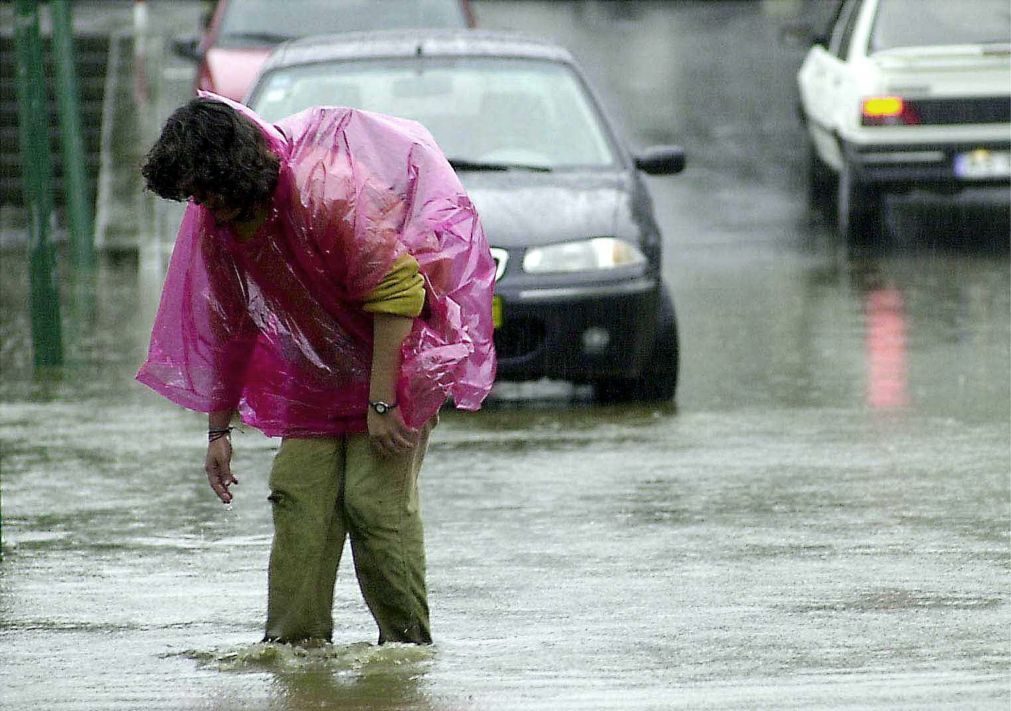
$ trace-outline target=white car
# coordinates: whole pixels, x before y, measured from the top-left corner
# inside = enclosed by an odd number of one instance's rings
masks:
[[[826,36],[816,38],[798,74],[802,116],[811,139],[811,185],[814,195],[823,195],[835,181],[839,232],[849,241],[867,241],[879,232],[882,193],[923,187],[951,193],[966,186],[1011,183],[1011,4],[1006,0],[842,0]]]

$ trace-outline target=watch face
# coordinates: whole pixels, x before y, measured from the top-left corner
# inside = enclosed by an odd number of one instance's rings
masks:
[[[389,407],[386,403],[382,402],[376,402],[372,404],[373,409],[380,415],[386,414],[389,409]]]

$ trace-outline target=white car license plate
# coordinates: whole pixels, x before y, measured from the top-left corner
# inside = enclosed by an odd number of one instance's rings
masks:
[[[965,180],[975,180],[1011,177],[1011,151],[994,151],[982,149],[955,155],[954,170],[956,177]]]

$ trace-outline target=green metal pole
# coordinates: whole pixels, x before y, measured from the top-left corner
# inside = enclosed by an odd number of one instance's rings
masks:
[[[91,206],[80,117],[78,85],[74,62],[72,19],[69,0],[50,0],[50,11],[52,22],[52,44],[56,78],[56,93],[59,109],[64,185],[69,230],[74,264],[80,268],[91,268],[94,264],[93,214]]]
[[[48,239],[53,208],[52,193],[52,168],[49,148],[48,121],[37,0],[15,0],[14,36],[15,40],[16,83],[19,117],[19,135],[24,196],[29,215],[29,265],[31,322],[35,365],[39,367],[62,365],[63,359],[59,296],[54,248]]]

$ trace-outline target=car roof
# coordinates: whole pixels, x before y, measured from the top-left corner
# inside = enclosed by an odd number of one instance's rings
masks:
[[[276,48],[263,68],[263,73],[282,67],[331,61],[386,58],[405,58],[415,56],[450,57],[476,56],[510,58],[537,59],[574,64],[573,56],[564,48],[551,42],[513,33],[463,29],[459,30],[402,30],[342,33],[307,37],[287,42]]]

